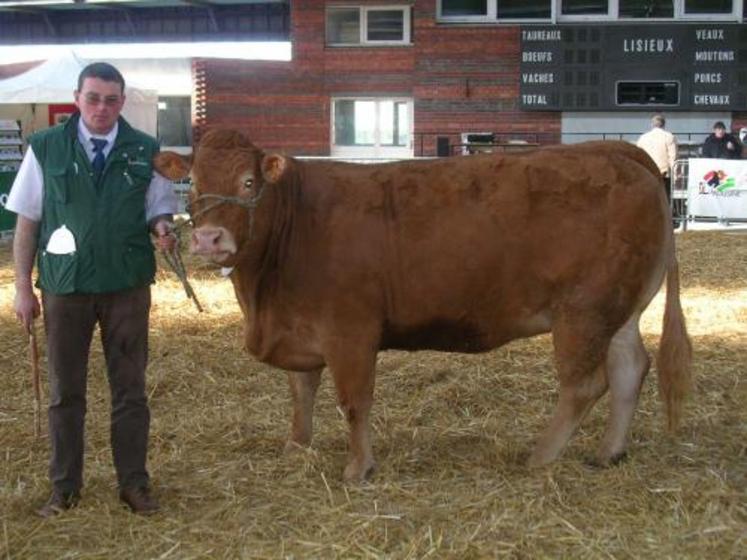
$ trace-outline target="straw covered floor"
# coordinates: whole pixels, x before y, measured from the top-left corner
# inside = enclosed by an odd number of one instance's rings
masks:
[[[670,436],[657,392],[655,367],[646,379],[633,425],[628,461],[604,471],[586,466],[602,435],[608,409],[607,398],[600,400],[557,464],[531,472],[523,465],[535,440],[550,418],[557,389],[549,336],[519,341],[482,355],[380,352],[373,418],[374,450],[379,468],[371,482],[358,487],[341,482],[347,449],[347,425],[338,411],[330,377],[324,373],[315,415],[315,437],[312,449],[284,457],[282,451],[289,429],[290,401],[285,374],[256,361],[242,350],[242,318],[229,283],[212,267],[185,256],[193,285],[207,311],[199,315],[162,261],[153,294],[148,385],[152,416],[149,468],[163,512],[149,519],[132,515],[118,502],[109,444],[109,398],[100,343],[94,338],[89,376],[85,484],[81,506],[50,521],[37,518],[32,511],[48,497],[47,464],[48,440],[33,437],[33,397],[27,341],[12,313],[13,277],[9,245],[0,249],[0,558],[155,558],[657,558],[747,558],[747,233],[689,232],[677,236],[683,288],[682,299],[694,345],[694,385],[679,433]],[[642,330],[650,353],[658,347],[663,305],[663,290],[643,317]],[[42,376],[46,373],[44,338],[39,324]]]

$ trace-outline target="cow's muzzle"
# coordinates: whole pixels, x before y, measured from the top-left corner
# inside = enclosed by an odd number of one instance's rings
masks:
[[[191,237],[190,252],[194,254],[201,255],[211,259],[215,262],[219,263],[224,261],[237,252],[237,247],[233,236],[225,227],[204,226],[195,229]]]

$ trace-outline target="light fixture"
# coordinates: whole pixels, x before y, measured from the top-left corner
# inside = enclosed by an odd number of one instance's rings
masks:
[[[0,2],[0,8],[15,7],[24,7],[42,5],[52,5],[73,4],[75,0],[22,0],[18,1],[7,1]]]
[[[71,51],[81,58],[91,60],[123,59],[222,58],[249,60],[266,60],[287,61],[291,59],[291,44],[287,42],[205,42],[183,43],[96,43],[61,45],[42,45],[0,46],[0,59],[4,64],[51,59]]]

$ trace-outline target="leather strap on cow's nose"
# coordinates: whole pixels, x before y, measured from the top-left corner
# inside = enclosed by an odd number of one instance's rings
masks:
[[[193,222],[199,215],[206,213],[211,210],[224,204],[234,204],[249,210],[253,210],[258,207],[259,202],[264,192],[264,183],[255,196],[246,199],[234,196],[226,196],[214,194],[206,194],[200,195],[191,203],[187,209]],[[203,206],[192,215],[191,208],[197,204],[208,200],[213,200],[216,202]]]
[[[249,221],[250,237],[253,232],[254,215],[253,210],[257,208],[264,192],[265,184],[263,183],[255,196],[248,198],[244,198],[233,196],[226,196],[214,194],[207,194],[199,195],[194,201],[187,205],[186,209],[190,219],[176,227],[181,227],[188,223],[196,226],[195,221],[197,217],[210,211],[224,204],[234,204],[249,210]],[[204,202],[208,200],[213,200],[213,204],[208,204],[192,213],[192,208],[198,203]]]

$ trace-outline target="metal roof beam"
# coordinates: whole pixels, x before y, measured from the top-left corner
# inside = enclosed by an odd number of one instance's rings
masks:
[[[220,28],[212,5],[209,1],[199,0],[183,0],[184,4],[195,6],[199,8],[205,9],[207,13],[213,27],[213,31],[220,32]]]
[[[0,45],[24,45],[47,43],[105,42],[110,43],[131,41],[148,42],[217,41],[289,41],[290,13],[288,4],[275,3],[253,4],[217,3],[204,0],[182,0],[178,5],[138,7],[130,3],[97,3],[95,8],[72,7],[68,9],[4,9],[0,8]]]

